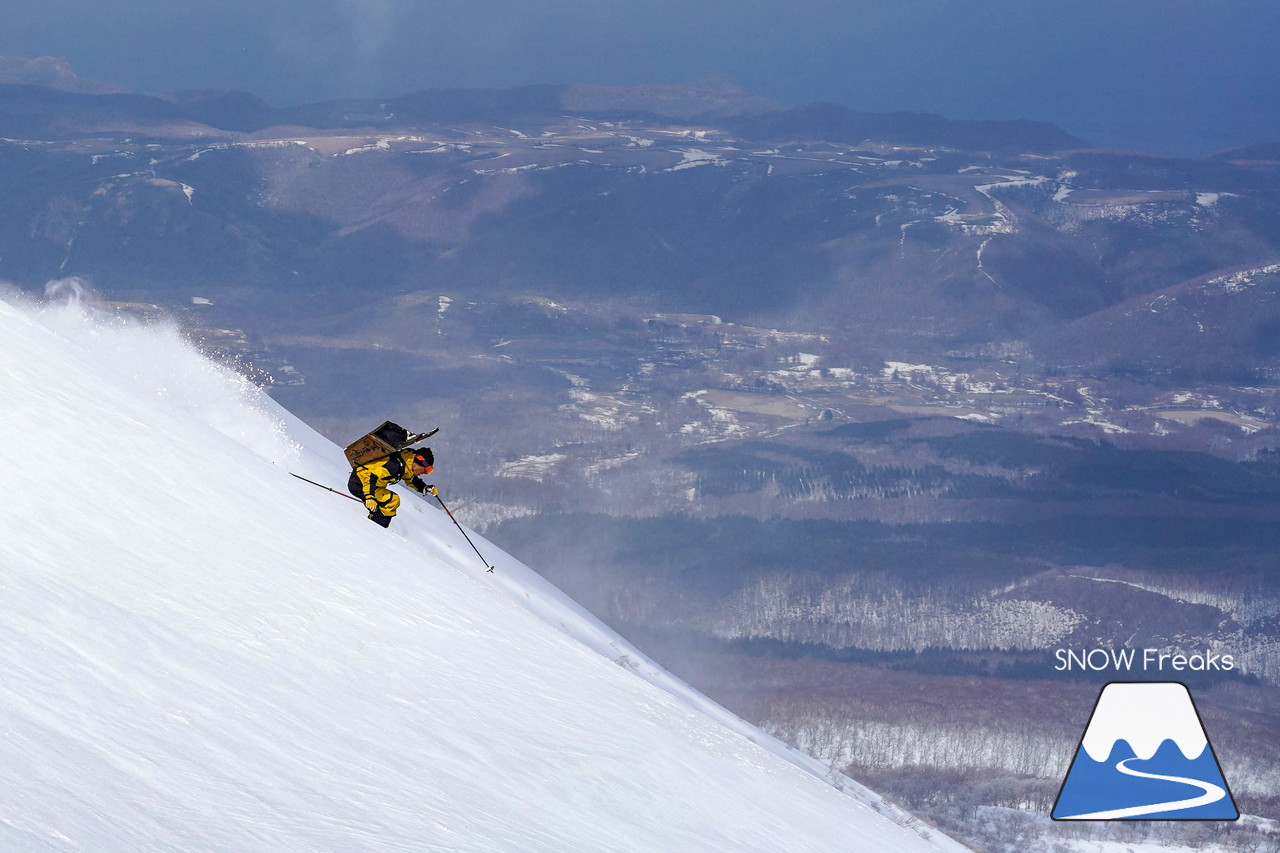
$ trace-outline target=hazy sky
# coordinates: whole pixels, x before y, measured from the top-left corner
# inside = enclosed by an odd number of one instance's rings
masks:
[[[79,74],[150,93],[192,88],[244,88],[280,105],[345,96],[391,96],[425,88],[514,86],[535,83],[670,83],[718,73],[789,106],[828,100],[857,109],[930,111],[956,118],[1028,118],[1052,121],[1097,144],[1200,155],[1225,147],[1280,139],[1280,2],[1265,0],[271,0],[115,0],[1,0],[0,54],[67,57]]]

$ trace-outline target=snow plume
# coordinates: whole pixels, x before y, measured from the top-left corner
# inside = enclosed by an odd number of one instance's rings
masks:
[[[221,853],[300,851],[742,851],[934,853],[964,849],[935,832],[915,832],[911,819],[864,788],[744,723],[675,679],[533,572],[475,533],[470,537],[497,569],[489,574],[447,515],[408,494],[390,531],[368,523],[362,506],[291,477],[291,471],[342,489],[348,470],[340,451],[231,372],[204,361],[167,325],[125,322],[88,308],[84,290],[68,285],[70,301],[24,310],[0,301],[0,644],[0,850]]]
[[[271,462],[286,465],[296,458],[301,448],[286,435],[285,423],[262,391],[247,378],[228,367],[210,361],[183,338],[176,324],[164,319],[147,321],[112,311],[83,280],[75,277],[48,282],[43,298],[31,313],[40,323],[76,345],[89,358],[118,377],[127,377],[169,408],[192,417]]]
[[[76,310],[83,310],[90,304],[97,301],[92,298],[88,287],[85,281],[77,276],[64,279],[52,280],[45,285],[45,299],[55,303]]]

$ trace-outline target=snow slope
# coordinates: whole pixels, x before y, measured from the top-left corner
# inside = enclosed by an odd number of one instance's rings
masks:
[[[89,317],[80,307],[22,308],[0,301],[0,789],[0,850],[61,851],[740,851],[865,851],[907,853],[964,849],[933,831],[923,830],[854,782],[823,779],[824,768],[743,723],[659,669],[519,562],[471,534],[498,571],[490,575],[442,512],[410,495],[390,532],[368,523],[360,506],[289,477],[289,470],[341,489],[347,473],[340,451],[240,378],[196,355],[172,330]],[[434,441],[443,469],[448,465],[448,436]]]

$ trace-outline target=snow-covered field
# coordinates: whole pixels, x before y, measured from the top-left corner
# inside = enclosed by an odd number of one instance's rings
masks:
[[[291,471],[341,489],[348,473],[340,451],[237,376],[201,358],[171,330],[86,317],[78,305],[35,310],[0,301],[0,472],[0,850],[63,851],[834,851],[938,851],[964,848],[910,820],[871,793],[745,724],[662,671],[524,566],[472,533],[497,572],[490,574],[443,512],[411,496],[389,532],[370,524],[358,505],[290,477]],[[448,435],[434,441],[442,466],[448,466]]]

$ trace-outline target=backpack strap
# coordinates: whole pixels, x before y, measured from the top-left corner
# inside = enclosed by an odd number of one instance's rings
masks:
[[[401,456],[400,452],[396,452],[389,455],[385,466],[393,481],[401,479],[404,475],[406,469],[403,457]]]

